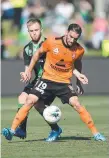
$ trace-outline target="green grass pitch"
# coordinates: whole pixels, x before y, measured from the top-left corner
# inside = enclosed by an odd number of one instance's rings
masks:
[[[108,158],[109,156],[109,97],[107,96],[83,96],[85,97],[80,97],[81,102],[87,109],[91,114],[99,131],[106,136],[107,141],[105,142],[98,142],[93,140],[91,132],[88,130],[84,123],[82,123],[78,115],[70,106],[66,104],[64,105],[57,99],[53,102],[61,108],[62,112],[62,118],[59,124],[62,128],[63,132],[60,139],[56,142],[50,143],[44,141],[44,137],[45,139],[47,137],[50,130],[48,126],[34,108],[31,111],[29,115],[28,123],[27,128],[27,138],[24,140],[14,137],[12,141],[10,142],[6,140],[5,140],[3,136],[1,136],[1,158]],[[2,98],[1,115],[1,128],[8,127],[10,127],[13,119],[15,115],[17,108],[17,99],[18,98],[15,97],[11,98]]]

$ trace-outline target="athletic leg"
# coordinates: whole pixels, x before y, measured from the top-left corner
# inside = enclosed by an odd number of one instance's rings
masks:
[[[7,140],[12,140],[12,138],[15,133],[15,131],[19,125],[23,122],[26,117],[27,117],[28,113],[33,106],[38,100],[38,97],[32,94],[29,94],[28,98],[27,98],[26,102],[20,109],[16,115],[14,119],[12,124],[11,129],[8,128],[4,128],[2,131],[3,136],[4,135]]]
[[[95,140],[97,140],[100,141],[98,140],[105,141],[105,137],[100,134],[97,129],[92,118],[90,114],[85,108],[85,107],[81,105],[79,101],[77,96],[74,96],[69,99],[70,106],[71,104],[73,108],[77,111],[80,116],[81,119],[91,131],[94,136]]]
[[[17,113],[21,107],[25,104],[28,96],[31,90],[36,82],[36,77],[33,81],[26,85],[22,93],[19,95],[18,100],[18,108]],[[26,138],[26,130],[28,115],[24,120],[19,126],[16,130],[15,135],[16,136],[23,139]]]
[[[14,136],[16,136],[23,139],[26,138],[26,128],[28,115],[24,120],[19,126],[16,130]],[[27,99],[28,95],[26,92],[23,92],[19,95],[18,100],[18,108],[17,113],[20,109],[25,103]]]
[[[47,105],[48,107],[53,101],[51,103],[49,102],[47,103],[46,101],[47,104],[44,103],[46,102],[40,99],[34,106],[34,107],[39,113],[43,118],[43,112]],[[57,123],[55,124],[50,124],[45,120],[47,123],[51,128],[51,130],[59,130],[59,127]],[[49,98],[48,99],[49,101]],[[53,98],[53,100],[54,100],[54,99]]]
[[[65,84],[67,85],[63,84],[60,89],[59,88],[57,92],[56,92],[58,97],[60,98],[63,103],[67,103],[71,105],[78,113],[79,114],[81,119],[87,126],[91,131],[94,136],[95,140],[100,140],[105,141],[105,137],[100,134],[95,126],[95,125],[90,114],[89,113],[85,108],[85,107],[81,105],[78,99],[77,95],[71,85]]]

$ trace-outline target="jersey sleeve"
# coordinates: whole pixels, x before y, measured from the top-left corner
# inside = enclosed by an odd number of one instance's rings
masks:
[[[32,57],[28,56],[25,50],[25,47],[23,51],[24,64],[26,66],[28,66],[30,64],[31,58]]]

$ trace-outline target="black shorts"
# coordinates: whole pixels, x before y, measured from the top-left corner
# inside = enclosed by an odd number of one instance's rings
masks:
[[[23,92],[27,93],[28,94],[29,94],[31,90],[34,86],[37,81],[36,77],[35,79],[28,83],[24,88]]]
[[[77,96],[76,92],[74,90],[71,85],[66,83],[62,83],[54,82],[49,80],[43,79],[41,77],[41,79],[37,81],[35,85],[31,91],[30,94],[33,94],[37,96],[41,99],[45,100],[49,100],[49,99],[53,97],[51,96],[57,97],[61,99],[62,103],[68,103],[69,105],[69,99],[73,96]]]
[[[27,87],[26,85],[23,91],[24,92],[28,94],[30,94],[31,91],[34,86],[38,80],[38,79],[35,78],[33,81],[28,84],[27,83]],[[56,96],[52,95],[48,98],[43,100],[45,105],[49,105],[54,101],[55,97]]]

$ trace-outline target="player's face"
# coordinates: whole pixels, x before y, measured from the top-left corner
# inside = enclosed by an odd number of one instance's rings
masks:
[[[35,22],[37,23],[34,23],[28,26],[28,31],[32,40],[36,42],[38,42],[41,36],[41,25],[40,27],[39,23]]]
[[[66,38],[66,44],[70,47],[72,47],[75,41],[77,41],[78,37],[79,39],[79,34],[73,31],[69,31],[68,33],[67,31]]]

